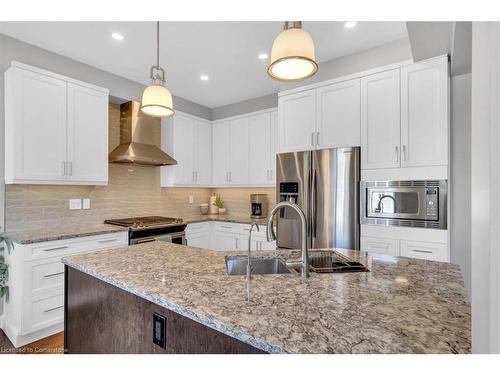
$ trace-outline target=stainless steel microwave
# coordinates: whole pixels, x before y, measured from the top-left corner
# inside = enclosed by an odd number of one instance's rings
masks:
[[[361,181],[360,196],[361,200],[360,209],[361,224],[372,224],[398,226],[447,229],[447,180],[417,180],[413,181]]]

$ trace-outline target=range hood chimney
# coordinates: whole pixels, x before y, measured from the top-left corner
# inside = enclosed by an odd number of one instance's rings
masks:
[[[131,101],[120,105],[120,145],[113,150],[109,155],[109,161],[117,163],[126,163],[157,166],[177,164],[176,160],[160,149],[161,129],[161,122],[160,118],[149,116],[140,112],[140,102]]]

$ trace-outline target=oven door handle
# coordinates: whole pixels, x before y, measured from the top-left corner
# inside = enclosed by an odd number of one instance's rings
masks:
[[[136,239],[132,240],[133,242],[131,243],[135,244],[139,244],[151,242],[155,241],[155,238],[153,237],[146,237],[148,238]]]

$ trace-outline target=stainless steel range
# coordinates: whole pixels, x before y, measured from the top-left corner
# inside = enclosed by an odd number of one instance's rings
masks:
[[[117,219],[109,219],[104,221],[107,224],[117,225],[129,228],[129,245],[157,241],[155,240],[182,244],[186,244],[185,235],[184,231],[186,227],[181,218],[166,217],[158,216],[146,216],[144,217],[137,217]]]

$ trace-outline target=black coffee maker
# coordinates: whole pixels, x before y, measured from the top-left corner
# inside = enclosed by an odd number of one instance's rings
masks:
[[[267,215],[267,195],[265,194],[251,194],[250,196],[251,210],[251,217],[254,218],[265,218]]]

